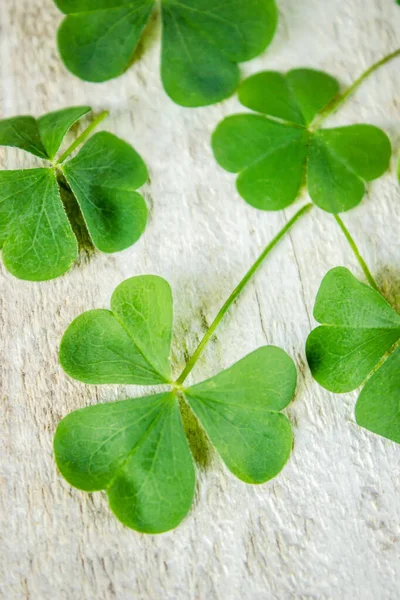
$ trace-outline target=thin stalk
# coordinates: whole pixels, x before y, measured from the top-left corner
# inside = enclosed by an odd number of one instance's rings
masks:
[[[246,285],[261,265],[266,257],[298,220],[310,210],[314,206],[310,203],[301,208],[285,225],[281,230],[266,247],[245,275],[238,285],[233,291],[220,310],[205,334],[191,358],[190,358],[181,374],[175,382],[178,386],[181,386],[192,370],[203,351],[226,313],[238,297]]]
[[[353,95],[360,85],[373,73],[378,69],[395,58],[400,56],[400,49],[397,50],[387,55],[372,65],[357,79],[354,82],[345,92],[337,97],[320,115],[313,124],[313,128],[318,128],[325,119],[336,111],[347,101],[349,97]]]
[[[366,263],[361,255],[359,250],[354,240],[349,231],[339,216],[340,215],[334,215],[334,217],[339,226],[347,240],[357,260],[361,267],[368,282],[375,290],[379,291],[379,288]]]
[[[109,111],[104,111],[98,115],[92,122],[78,137],[65,151],[58,159],[54,165],[59,165],[64,162],[69,155],[81,144],[82,144],[97,126],[109,115]]]

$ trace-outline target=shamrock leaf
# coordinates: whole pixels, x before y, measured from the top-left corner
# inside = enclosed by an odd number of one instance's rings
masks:
[[[192,107],[213,104],[233,94],[239,82],[239,70],[237,64],[248,60],[260,54],[270,42],[275,31],[277,20],[277,12],[274,0],[239,0],[215,3],[210,0],[161,0],[162,38],[161,75],[164,88],[173,101],[184,106]],[[155,6],[155,0],[55,0],[56,4],[66,16],[59,29],[58,36],[59,51],[66,67],[73,73],[86,81],[101,82],[121,75],[132,62],[132,57]]]
[[[330,129],[317,128],[315,119],[337,96],[339,88],[337,81],[326,73],[309,69],[295,69],[284,75],[277,72],[261,72],[246,79],[239,89],[239,99],[243,105],[261,114],[241,114],[228,117],[219,124],[212,137],[212,145],[215,157],[219,164],[229,172],[238,173],[237,188],[240,194],[250,205],[263,210],[280,210],[290,205],[297,197],[304,182],[314,203],[325,211],[336,213],[348,210],[359,204],[365,193],[366,183],[382,175],[388,167],[391,154],[390,140],[382,130],[370,125],[355,125]]]
[[[377,291],[359,281],[346,269],[341,267],[330,270],[322,281],[315,303],[314,316],[321,325],[311,332],[307,340],[306,349],[307,358],[312,374],[319,384],[331,391],[339,393],[355,390],[369,378],[359,397],[356,408],[357,424],[400,443],[400,420],[398,412],[398,393],[400,389],[399,350],[395,349],[400,339],[400,317],[397,313]]]
[[[78,244],[61,198],[59,186],[63,177],[69,184],[78,207],[82,213],[91,239],[95,247],[104,252],[113,252],[127,248],[139,238],[146,226],[147,212],[144,200],[135,190],[147,181],[147,170],[142,160],[132,147],[112,134],[105,132],[98,133],[88,140],[74,159],[64,161],[88,133],[83,133],[57,161],[55,158],[65,135],[73,124],[89,111],[90,107],[74,107],[47,114],[37,119],[27,116],[17,117],[0,121],[0,145],[13,146],[29,152],[52,163],[49,167],[24,170],[0,171],[0,243],[6,268],[14,275],[22,279],[39,281],[55,278],[67,272],[78,257]]]
[[[111,310],[93,310],[82,314],[68,328],[61,343],[60,362],[66,372],[76,379],[90,383],[115,383],[151,385],[170,382],[172,390],[152,396],[85,408],[72,413],[62,420],[55,435],[54,448],[57,465],[65,478],[74,486],[85,491],[106,490],[111,508],[123,523],[136,530],[149,533],[162,532],[177,526],[191,508],[194,492],[194,468],[180,413],[180,401],[188,404],[230,471],[247,483],[262,483],[276,476],[288,460],[293,441],[290,423],[281,412],[294,396],[297,374],[293,362],[283,350],[272,346],[260,348],[229,368],[204,382],[187,388],[171,381],[169,360],[172,318],[172,299],[169,284],[159,277],[146,275],[130,278],[116,288],[111,301]]]

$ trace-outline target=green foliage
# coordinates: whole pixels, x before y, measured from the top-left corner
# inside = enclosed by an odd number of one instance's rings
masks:
[[[65,135],[74,123],[91,110],[87,105],[80,107],[74,107],[57,111],[44,115],[37,120],[30,116],[20,116],[2,120],[0,122],[0,145],[6,146],[10,146],[22,149],[31,153],[38,157],[50,160],[53,159],[60,146]]]
[[[272,346],[260,348],[226,370],[202,383],[186,388],[171,380],[169,359],[172,321],[172,299],[170,287],[166,281],[157,276],[138,276],[127,280],[117,287],[112,297],[110,310],[94,310],[84,313],[71,324],[63,338],[60,351],[60,363],[69,375],[81,381],[98,384],[113,383],[150,385],[171,382],[171,390],[154,396],[89,407],[72,413],[61,422],[56,432],[54,446],[57,464],[64,477],[74,486],[85,491],[106,490],[112,510],[123,523],[136,530],[149,533],[163,532],[176,526],[189,511],[194,496],[194,465],[182,422],[179,404],[192,411],[228,468],[240,479],[249,483],[262,483],[277,475],[288,459],[293,441],[290,423],[281,412],[294,396],[297,375],[294,363],[283,350]]]
[[[188,389],[186,395],[189,404],[207,433],[212,443],[231,472],[240,479],[248,483],[261,483],[270,479],[280,472],[289,457],[293,442],[291,426],[288,420],[280,411],[286,407],[294,394],[296,379],[296,370],[292,361],[281,349],[269,346],[260,348],[226,370],[212,378]]]
[[[63,173],[78,202],[94,245],[99,250],[110,253],[126,249],[135,243],[143,233],[147,220],[147,209],[144,199],[135,190],[143,185],[148,179],[147,168],[138,153],[126,142],[107,132],[99,132],[92,136],[76,156],[63,166]]]
[[[274,0],[240,0],[216,3],[211,0],[161,0],[162,38],[161,65],[161,75],[164,88],[173,101],[184,106],[192,107],[212,104],[232,95],[239,82],[239,70],[237,64],[248,60],[260,54],[271,41],[276,28],[277,12]],[[58,36],[59,51],[67,68],[77,76],[88,81],[101,82],[121,75],[132,62],[133,55],[155,6],[155,0],[55,0],[56,4],[66,16],[59,29]]]
[[[90,107],[73,107],[50,113],[36,119],[27,116],[17,117],[0,121],[0,145],[15,146],[52,163],[48,167],[25,170],[0,171],[0,246],[2,250],[4,263],[8,270],[18,278],[37,281],[52,279],[68,271],[78,256],[78,245],[60,195],[59,180],[63,175],[71,188],[77,205],[82,213],[91,239],[95,247],[105,252],[113,252],[129,247],[139,238],[146,225],[147,211],[144,200],[135,190],[147,181],[147,170],[141,158],[130,146],[112,134],[101,132],[94,135],[81,149],[75,158],[64,162],[69,152],[56,161],[55,157],[66,134],[75,122],[90,111]]]
[[[86,491],[106,490],[111,508],[117,517],[127,526],[146,533],[158,533],[175,527],[187,514],[193,501],[195,480],[193,462],[183,428],[175,393],[165,393],[148,397],[89,407],[73,412],[60,423],[55,437],[54,448],[57,464],[62,474],[73,486]]]
[[[40,168],[21,171],[10,171],[0,172],[0,231],[3,261],[6,267],[12,274],[21,279],[38,281],[54,278],[66,272],[77,258],[77,243],[61,202],[55,173],[53,169]]]
[[[169,284],[160,277],[147,275],[126,280],[115,289],[111,301],[111,311],[98,309],[85,312],[74,320],[63,337],[60,349],[60,361],[63,368],[71,377],[86,383],[120,383],[146,385],[169,383],[171,379],[169,359],[172,327],[172,294]]]
[[[88,105],[84,107],[73,107],[49,113],[42,116],[37,120],[38,127],[41,139],[43,144],[46,149],[47,158],[54,159],[66,134],[74,123],[92,110]],[[29,120],[33,117],[27,117]]]
[[[400,383],[400,372],[399,368],[400,353],[397,347],[400,337],[400,317],[397,313],[377,291],[357,280],[346,268],[338,267],[328,272],[321,284],[315,303],[314,316],[321,325],[312,331],[308,338],[306,348],[307,359],[313,376],[324,388],[337,393],[352,391],[368,380],[359,397],[356,408],[356,418],[358,424],[376,433],[400,443],[400,420],[398,410]]]
[[[400,348],[397,348],[376,373],[367,382],[360,394],[355,410],[356,420],[359,425],[373,432],[396,442],[400,444],[400,413],[399,409],[400,387]]]
[[[388,167],[391,154],[390,140],[382,130],[370,125],[358,125],[329,129],[318,129],[318,122],[338,95],[339,87],[337,81],[325,73],[309,69],[295,69],[284,75],[277,72],[261,72],[246,79],[239,89],[239,100],[246,107],[261,114],[257,115],[246,113],[228,117],[219,124],[212,137],[212,145],[215,157],[219,164],[229,172],[238,173],[237,188],[240,194],[250,205],[263,210],[279,210],[291,205],[299,194],[302,186],[305,182],[311,198],[316,205],[328,212],[337,213],[348,210],[359,204],[365,193],[366,183],[382,175]]]

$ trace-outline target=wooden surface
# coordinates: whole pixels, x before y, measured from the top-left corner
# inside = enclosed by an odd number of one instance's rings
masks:
[[[112,600],[202,600],[327,599],[394,600],[399,597],[400,559],[400,447],[355,426],[354,417],[355,393],[338,396],[325,392],[311,379],[304,355],[304,343],[313,324],[312,307],[320,281],[329,268],[344,264],[363,277],[332,217],[316,209],[299,223],[271,257],[222,324],[193,373],[192,381],[209,376],[267,342],[284,347],[297,362],[300,378],[296,399],[288,411],[296,431],[293,456],[280,476],[266,485],[250,487],[232,477],[214,455],[198,473],[198,491],[192,511],[179,529],[160,536],[143,536],[125,528],[112,516],[102,493],[91,495],[72,489],[57,473],[52,456],[52,438],[58,421],[70,411],[93,403],[140,395],[142,389],[119,386],[89,387],[72,380],[58,366],[57,354],[60,337],[75,315],[95,307],[108,307],[113,288],[129,275],[154,272],[167,278],[173,287],[175,306],[174,360],[182,366],[185,354],[193,351],[206,326],[249,265],[296,208],[277,214],[259,212],[245,204],[235,191],[234,178],[216,165],[209,147],[210,134],[220,119],[240,108],[235,98],[211,108],[192,110],[177,107],[164,95],[159,78],[159,26],[152,24],[140,60],[122,78],[100,85],[83,83],[65,71],[55,48],[55,31],[61,17],[51,0],[0,0],[0,116],[37,115],[69,105],[91,103],[96,110],[109,108],[112,116],[103,126],[133,144],[148,163],[152,180],[144,189],[151,216],[145,235],[133,248],[119,254],[84,257],[65,277],[42,284],[17,281],[0,265],[0,315],[1,597],[7,600]],[[377,59],[400,45],[400,9],[393,0],[279,0],[281,17],[278,34],[267,53],[244,66],[243,73],[306,66],[330,70],[345,86]],[[389,301],[400,301],[399,235],[400,195],[394,158],[390,172],[372,185],[362,205],[344,217]],[[377,72],[329,124],[368,122],[382,127],[390,134],[397,155],[400,136],[400,59]],[[0,154],[1,168],[32,167],[35,158],[8,149]]]

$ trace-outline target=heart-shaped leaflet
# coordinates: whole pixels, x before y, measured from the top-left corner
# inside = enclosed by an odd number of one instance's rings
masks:
[[[356,420],[359,425],[400,444],[400,416],[399,407],[400,373],[399,367],[400,355],[400,317],[379,292],[360,282],[346,268],[338,267],[328,272],[321,284],[315,303],[314,316],[321,325],[312,331],[308,338],[306,348],[307,359],[313,376],[324,388],[337,393],[341,393],[354,390],[367,381],[358,399],[356,407]]]

